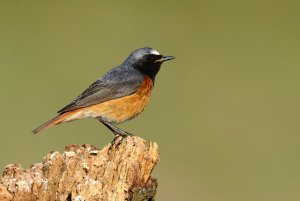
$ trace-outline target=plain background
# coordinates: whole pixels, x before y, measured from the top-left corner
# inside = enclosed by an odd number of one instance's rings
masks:
[[[148,140],[157,142],[160,149],[160,160],[154,172],[159,182],[157,200],[254,201],[300,201],[300,104],[300,1],[281,0],[227,1],[218,0],[186,1],[79,1],[75,0],[35,1],[0,1],[0,88],[1,92],[0,117],[1,126],[0,167],[1,171],[8,163],[17,163],[25,167],[36,162],[40,162],[45,154],[52,150],[62,151],[67,144],[77,144],[90,143],[100,148],[114,139],[109,130],[94,120],[84,120],[55,127],[35,137],[29,132],[40,124],[56,115],[55,112],[67,104],[87,87],[112,67],[119,64],[135,49],[146,46],[153,47],[163,54],[176,56],[175,60],[165,63],[159,73],[150,103],[142,115],[120,127]]]

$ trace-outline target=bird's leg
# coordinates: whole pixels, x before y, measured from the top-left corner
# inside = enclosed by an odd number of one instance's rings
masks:
[[[133,135],[119,128],[111,123],[100,117],[96,118],[108,128],[116,135],[127,136],[131,136]]]

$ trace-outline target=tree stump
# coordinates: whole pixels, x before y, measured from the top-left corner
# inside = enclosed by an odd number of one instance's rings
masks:
[[[155,179],[151,177],[151,173],[158,161],[158,147],[156,143],[147,143],[141,138],[134,136],[123,137],[118,136],[109,144],[100,150],[91,145],[85,144],[81,146],[77,145],[68,145],[63,154],[56,151],[48,153],[43,159],[42,163],[33,164],[29,169],[23,169],[21,166],[14,164],[7,165],[0,180],[0,201],[26,201],[37,200],[54,201],[52,200],[67,201],[71,200],[78,201],[92,201],[96,200],[111,201],[132,200],[136,201],[147,200],[153,200],[156,193],[157,183]]]

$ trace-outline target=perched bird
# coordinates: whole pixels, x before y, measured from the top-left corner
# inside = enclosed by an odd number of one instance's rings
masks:
[[[125,61],[120,65],[112,69],[92,84],[82,93],[78,97],[65,107],[58,111],[58,115],[52,119],[46,122],[31,132],[36,134],[55,125],[81,119],[92,118],[98,119],[102,123],[116,135],[131,135],[131,134],[119,128],[115,125],[131,119],[135,117],[143,111],[149,100],[154,84],[155,78],[160,69],[162,62],[174,59],[176,57],[170,56],[163,56],[156,50],[152,48],[147,47],[134,50]]]

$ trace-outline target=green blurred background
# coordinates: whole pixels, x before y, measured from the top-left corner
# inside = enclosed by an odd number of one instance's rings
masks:
[[[185,1],[64,1],[4,1],[0,2],[0,72],[1,102],[0,166],[1,172],[8,163],[18,163],[25,167],[40,161],[45,154],[52,150],[63,151],[65,145],[73,143],[77,144],[90,143],[98,147],[102,147],[113,139],[111,132],[95,120],[86,120],[55,127],[35,137],[29,132],[43,122],[54,116],[56,111],[67,104],[94,81],[112,67],[121,63],[131,51],[137,48],[147,46],[153,47],[163,54],[176,56],[175,60],[165,63],[157,78],[155,88],[150,103],[142,115],[120,127],[149,140],[158,142],[160,150],[160,160],[153,175],[159,179],[158,200],[253,201],[300,201],[300,69],[300,1],[283,0],[279,1],[223,1],[219,0]]]

